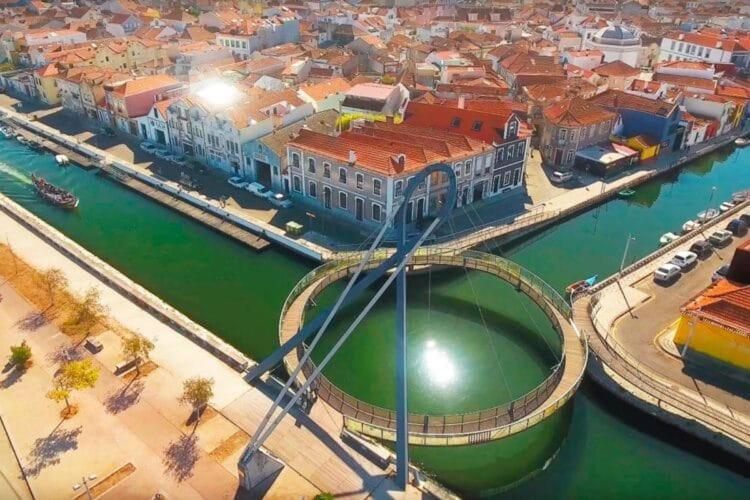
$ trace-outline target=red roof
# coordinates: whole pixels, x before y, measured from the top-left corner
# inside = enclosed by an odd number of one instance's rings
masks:
[[[608,121],[614,120],[618,114],[606,110],[590,102],[578,97],[574,97],[548,106],[544,111],[545,119],[558,126],[583,127]]]
[[[405,122],[411,125],[434,128],[464,135],[488,144],[502,143],[505,126],[510,118],[516,113],[509,106],[500,100],[476,100],[466,99],[461,109],[457,100],[437,100],[433,102],[413,101],[409,103],[405,116]]]
[[[722,279],[708,288],[700,295],[685,306],[683,310],[691,313],[699,318],[711,321],[728,328],[737,330],[745,335],[750,335],[750,285],[741,285]]]

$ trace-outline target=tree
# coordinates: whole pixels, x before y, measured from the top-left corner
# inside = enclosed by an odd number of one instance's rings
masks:
[[[135,364],[136,372],[140,375],[140,368],[141,358],[148,359],[150,353],[155,347],[153,343],[148,339],[134,332],[133,334],[122,340],[122,349],[125,356],[132,359]]]
[[[11,363],[17,367],[22,368],[27,367],[32,355],[31,349],[28,345],[24,339],[19,346],[10,346],[11,354],[10,359]]]
[[[104,318],[107,312],[107,308],[101,302],[100,291],[96,288],[90,288],[85,294],[83,299],[75,305],[74,312],[74,316],[67,321],[63,326],[63,330],[67,333],[71,334],[80,333],[88,333],[87,330]]]
[[[72,391],[92,388],[96,383],[100,375],[99,370],[92,362],[90,358],[77,361],[71,361],[63,365],[60,373],[53,381],[54,385],[53,389],[47,393],[47,397],[58,402],[65,401],[66,405],[65,415],[70,416],[75,413],[70,404],[69,399]]]
[[[184,381],[183,386],[183,392],[179,399],[179,403],[192,406],[193,414],[197,416],[196,421],[196,425],[203,411],[213,396],[213,388],[214,380],[209,378],[199,377],[194,377]]]
[[[54,295],[56,290],[64,288],[68,286],[68,280],[64,273],[58,268],[50,268],[42,273],[42,280],[47,288],[51,304],[55,304]]]

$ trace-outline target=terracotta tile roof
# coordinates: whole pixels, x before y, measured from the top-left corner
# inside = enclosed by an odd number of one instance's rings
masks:
[[[300,148],[343,162],[348,162],[352,151],[356,156],[356,164],[360,167],[380,174],[389,176],[403,173],[418,172],[428,165],[442,161],[449,162],[471,156],[489,147],[477,142],[466,142],[463,148],[456,145],[465,138],[451,138],[450,142],[444,138],[437,138],[424,128],[399,125],[388,123],[367,125],[361,129],[344,132],[337,137],[302,129],[299,136],[289,142],[289,146]],[[403,161],[399,160],[399,155],[403,155]]]
[[[573,127],[582,127],[613,120],[618,116],[614,113],[596,105],[591,101],[584,100],[578,97],[574,97],[551,105],[544,109],[544,113],[545,119],[558,126]]]
[[[750,285],[745,285],[734,283],[723,279],[708,287],[703,293],[684,306],[682,310],[703,319],[708,320],[728,328],[736,330],[745,336],[750,335]]]
[[[327,81],[315,84],[306,84],[300,85],[299,90],[306,94],[316,101],[322,101],[332,94],[348,91],[352,86],[343,78],[333,78]]]
[[[609,90],[593,97],[590,102],[608,109],[629,109],[653,114],[661,116],[668,116],[677,108],[677,103],[651,99],[617,90]]]
[[[658,73],[654,75],[654,81],[667,83],[679,87],[690,87],[708,90],[713,92],[716,88],[717,84],[716,80],[678,75],[671,75]]]
[[[720,49],[731,52],[737,49],[738,44],[734,37],[724,37],[720,34],[711,33],[709,30],[703,30],[700,32],[694,32],[690,33],[677,31],[668,33],[665,38],[680,41],[714,49]]]
[[[411,101],[407,107],[404,122],[410,125],[431,128],[458,133],[489,144],[504,142],[503,135],[505,125],[514,113],[512,106],[508,103],[497,99],[485,100],[464,99],[464,108],[459,108],[456,100],[445,100],[432,98],[432,102],[422,101]],[[477,131],[475,126],[476,122],[480,124]]]
[[[610,77],[623,77],[638,76],[641,71],[619,60],[618,60],[603,64],[591,70],[595,73],[601,76]]]
[[[147,92],[159,90],[168,87],[176,87],[181,84],[178,80],[168,75],[158,74],[129,80],[113,88],[112,91],[125,97]]]

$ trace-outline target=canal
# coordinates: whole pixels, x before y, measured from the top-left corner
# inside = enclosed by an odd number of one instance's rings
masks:
[[[150,290],[257,360],[270,353],[277,344],[278,314],[288,291],[314,265],[276,248],[259,255],[91,172],[57,166],[50,155],[42,155],[10,141],[0,142],[0,190]],[[474,447],[414,450],[413,457],[451,486],[469,495],[493,496],[505,486],[540,468],[559,447],[557,457],[534,478],[506,491],[500,496],[607,497],[706,497],[739,498],[745,496],[750,483],[731,460],[633,410],[587,383],[573,403],[548,423],[502,444],[490,443]],[[459,412],[500,403],[531,388],[544,378],[555,362],[556,345],[551,329],[534,305],[503,284],[474,273],[453,272],[410,279],[411,306],[410,351],[411,396],[415,411]],[[662,232],[677,231],[684,221],[706,207],[714,187],[712,206],[750,184],[750,151],[728,148],[690,164],[681,173],[645,184],[632,199],[613,201],[498,251],[527,267],[561,291],[570,282],[596,274],[607,276],[618,268],[628,233],[633,235],[628,262],[653,251]],[[342,357],[326,373],[340,385],[377,405],[392,406],[391,369],[387,301],[358,329]],[[28,177],[33,171],[75,192],[81,199],[80,209],[68,214],[37,200]],[[323,342],[331,343],[344,321],[334,324]]]

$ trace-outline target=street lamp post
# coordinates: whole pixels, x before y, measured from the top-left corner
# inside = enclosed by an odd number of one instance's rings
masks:
[[[624,290],[620,282],[625,264],[631,240],[632,241],[636,239],[629,232],[619,270],[618,277],[616,281],[620,290],[624,300],[627,307],[628,312],[631,317],[635,317]]]
[[[93,496],[89,488],[88,481],[92,481],[96,479],[98,475],[92,474],[87,477],[83,475],[81,479],[82,484],[75,483],[71,488],[75,491],[79,490],[83,484],[86,493],[89,500],[93,500]]]

